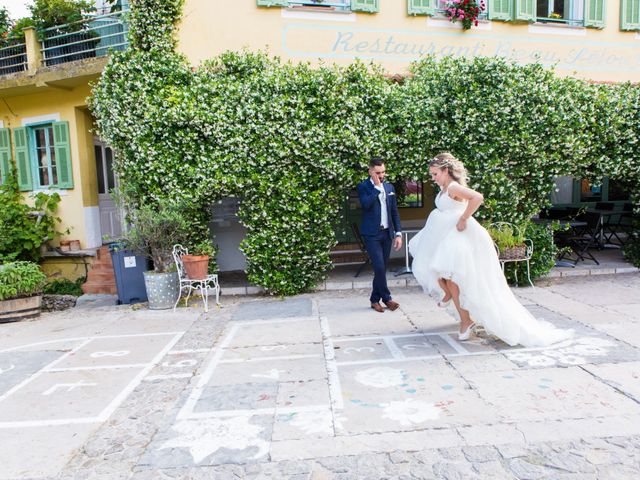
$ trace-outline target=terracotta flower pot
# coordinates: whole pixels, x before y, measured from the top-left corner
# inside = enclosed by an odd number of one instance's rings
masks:
[[[189,279],[195,280],[204,279],[207,275],[208,272],[209,256],[183,255],[182,258],[186,273]]]

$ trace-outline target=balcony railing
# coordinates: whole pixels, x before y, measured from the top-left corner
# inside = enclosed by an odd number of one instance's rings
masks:
[[[26,43],[21,43],[1,48],[0,49],[0,76],[7,75],[12,73],[21,72],[27,69],[27,62]]]
[[[108,14],[92,16],[77,22],[57,26],[44,30],[41,35],[41,49],[44,66],[50,66],[82,59],[105,56],[111,50],[124,50],[128,45],[127,34],[128,29],[127,18],[127,11],[120,11]]]

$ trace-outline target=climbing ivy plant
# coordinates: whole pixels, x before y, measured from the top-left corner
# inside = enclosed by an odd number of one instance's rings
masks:
[[[221,197],[234,196],[240,200],[239,218],[248,231],[240,247],[246,256],[249,280],[275,294],[293,294],[314,288],[330,268],[329,250],[335,243],[334,227],[347,192],[366,176],[366,165],[372,154],[386,157],[388,170],[398,178],[427,178],[429,158],[448,149],[468,164],[472,186],[483,192],[486,202],[479,214],[483,219],[520,221],[537,212],[548,200],[555,176],[575,174],[595,179],[607,173],[628,179],[636,190],[640,184],[638,161],[638,87],[591,85],[575,79],[561,79],[539,65],[518,66],[501,59],[435,59],[427,57],[412,66],[412,75],[399,83],[387,77],[379,67],[356,62],[346,67],[287,63],[264,52],[226,52],[194,68],[175,48],[175,26],[180,17],[182,0],[136,0],[131,5],[130,49],[113,53],[89,101],[100,135],[119,151],[116,167],[123,184],[124,196],[130,204],[156,204],[167,196],[189,208],[192,242],[207,238],[210,206]]]

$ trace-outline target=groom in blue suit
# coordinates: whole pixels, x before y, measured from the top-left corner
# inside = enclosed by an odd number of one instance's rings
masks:
[[[398,251],[402,246],[402,237],[400,220],[394,188],[391,184],[383,182],[386,174],[384,161],[378,157],[373,157],[369,164],[369,178],[358,184],[357,188],[362,209],[361,233],[374,270],[373,288],[370,298],[371,308],[380,313],[384,313],[384,309],[380,303],[381,300],[392,312],[400,306],[397,302],[393,301],[387,285],[386,272],[391,246]]]

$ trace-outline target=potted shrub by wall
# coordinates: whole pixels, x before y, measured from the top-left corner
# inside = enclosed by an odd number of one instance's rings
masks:
[[[42,300],[42,290],[47,278],[36,263],[25,261],[16,261],[0,265],[0,323],[6,323],[40,316]]]
[[[187,225],[183,210],[177,205],[167,200],[163,200],[154,205],[146,204],[130,211],[130,218],[133,226],[129,232],[127,244],[130,249],[141,255],[145,255],[152,261],[154,269],[143,273],[150,309],[165,309],[172,308],[179,294],[179,285],[178,276],[172,254],[173,245],[183,241],[187,230]]]
[[[206,240],[194,245],[189,251],[190,253],[181,257],[188,277],[193,280],[204,279],[208,274],[210,259],[215,253],[215,247],[211,241],[212,240]]]

